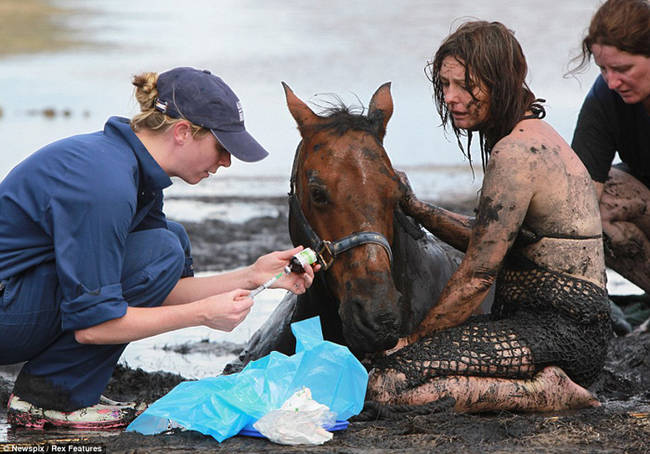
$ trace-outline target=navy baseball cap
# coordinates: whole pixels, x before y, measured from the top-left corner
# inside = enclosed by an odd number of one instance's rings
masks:
[[[209,129],[226,150],[240,160],[247,162],[259,161],[267,156],[268,152],[245,130],[243,112],[240,101],[232,90],[221,78],[214,75],[207,70],[199,70],[189,67],[179,67],[159,74],[157,84],[158,96],[153,106],[159,111],[173,118],[183,118],[198,126]]]

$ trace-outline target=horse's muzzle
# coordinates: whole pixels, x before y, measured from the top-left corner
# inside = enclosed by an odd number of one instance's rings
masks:
[[[371,293],[357,292],[350,292],[354,297],[341,299],[339,311],[343,326],[343,331],[346,342],[352,351],[367,353],[387,350],[395,346],[399,337],[401,324],[400,293],[391,285],[379,287],[375,285]]]

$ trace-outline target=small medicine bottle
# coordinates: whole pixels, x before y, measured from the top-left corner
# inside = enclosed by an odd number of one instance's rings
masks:
[[[290,272],[301,273],[305,273],[304,266],[313,264],[317,261],[317,257],[315,253],[312,249],[307,248],[292,257],[288,266]]]

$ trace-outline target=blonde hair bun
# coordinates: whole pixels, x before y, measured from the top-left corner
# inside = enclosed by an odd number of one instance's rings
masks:
[[[154,108],[154,104],[158,94],[157,86],[158,74],[152,71],[133,76],[132,84],[136,87],[135,92],[135,97],[139,104],[142,112],[146,112],[146,111]]]

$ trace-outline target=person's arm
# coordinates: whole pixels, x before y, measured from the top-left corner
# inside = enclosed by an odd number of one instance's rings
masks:
[[[136,188],[131,175],[126,172],[106,172],[107,163],[90,153],[79,152],[76,159],[65,163],[67,173],[59,177],[61,181],[50,194],[44,215],[51,233],[61,300],[61,326],[63,330],[74,331],[96,325],[123,316],[129,304],[124,300],[121,278],[127,237],[136,209]]]
[[[445,286],[438,302],[428,313],[413,334],[407,339],[411,343],[435,331],[458,325],[467,319],[483,301],[496,279],[504,258],[515,239],[525,217],[532,198],[535,176],[528,171],[527,158],[521,146],[506,143],[493,150],[486,170],[478,210],[478,215],[472,229],[466,254],[461,264]]]
[[[619,95],[608,88],[602,77],[599,75],[586,97],[581,107],[571,143],[571,147],[586,167],[595,185],[599,200],[602,193],[603,184],[606,180],[616,153],[617,146],[615,137],[616,137],[619,120],[615,100]]]
[[[226,273],[208,277],[190,277],[181,279],[160,307],[147,308],[127,307],[125,315],[93,326],[75,331],[75,338],[79,343],[102,344],[117,344],[130,342],[177,329],[201,325],[224,331],[230,331],[242,322],[250,311],[254,301],[249,297],[249,290],[265,282],[270,277],[282,271],[292,257],[304,248],[300,246],[289,250],[273,252],[259,258],[253,265]],[[313,281],[314,274],[321,266],[317,265],[305,268],[305,274],[291,273],[282,277],[273,287],[285,288],[297,294],[304,293]]]
[[[255,263],[249,266],[224,273],[203,277],[190,277],[181,279],[170,293],[163,304],[170,305],[187,304],[203,298],[237,289],[254,289],[282,271],[292,257],[303,249],[302,245],[292,249],[272,252],[257,259]],[[305,274],[293,273],[285,275],[272,286],[276,288],[283,288],[300,295],[310,286],[314,278],[314,273],[321,267],[317,265],[312,267],[305,267]]]
[[[400,204],[405,213],[411,216],[429,231],[446,243],[463,252],[467,250],[474,218],[455,213],[437,206],[418,200],[411,187],[406,174],[402,172],[398,172],[402,186],[403,196]]]
[[[223,331],[231,331],[245,319],[253,304],[253,300],[249,298],[247,290],[235,290],[223,294],[211,296],[185,305],[150,307],[128,307],[125,314],[121,317],[110,320],[97,325],[75,331],[75,339],[81,344],[122,344],[178,329],[196,326],[204,326]]]

